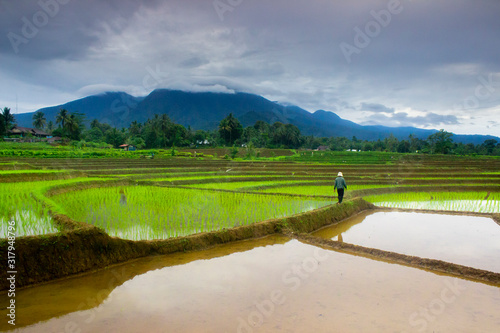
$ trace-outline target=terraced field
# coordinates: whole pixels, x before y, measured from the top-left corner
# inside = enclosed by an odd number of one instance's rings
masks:
[[[334,202],[336,194],[333,188],[333,182],[338,171],[342,171],[348,184],[347,199],[361,196],[381,206],[390,207],[436,209],[499,213],[500,160],[491,158],[472,158],[449,156],[346,153],[329,154],[327,160],[323,153],[304,153],[289,157],[282,161],[231,161],[215,159],[176,158],[148,160],[138,159],[21,159],[3,158],[0,162],[0,190],[2,209],[2,226],[8,218],[17,220],[19,236],[55,232],[61,226],[51,225],[48,211],[67,213],[81,222],[95,223],[108,231],[111,223],[101,223],[105,217],[88,217],[72,214],[76,207],[70,205],[72,193],[79,193],[81,188],[109,186],[147,186],[147,192],[154,194],[156,188],[163,193],[169,188],[175,198],[180,192],[185,199],[181,206],[187,212],[198,211],[198,216],[188,214],[166,224],[174,226],[184,224],[188,215],[191,225],[193,220],[212,221],[207,224],[226,228],[239,225],[239,222],[219,223],[207,210],[218,211],[220,206],[209,203],[210,209],[200,209],[198,202],[193,200],[190,208],[189,197],[213,196],[212,192],[241,192],[247,195],[234,200],[222,199],[217,200],[234,202],[232,209],[242,206],[240,211],[245,211],[245,202],[253,198],[268,197],[267,202],[285,201],[292,197],[316,203],[310,207],[318,207]],[[116,198],[109,197],[107,203],[79,202],[80,207],[94,211],[107,211],[102,205],[119,204],[121,196],[116,192]],[[248,220],[255,221],[282,216],[283,213],[264,215],[255,213],[258,217]],[[162,233],[160,238],[181,234],[173,228]],[[194,222],[193,232],[213,230],[205,227],[197,228]],[[133,228],[141,219],[135,219],[128,227]],[[300,210],[289,210],[289,214],[298,213]],[[65,193],[58,196],[51,198],[53,193]],[[115,216],[121,209],[114,207]],[[1,237],[5,237],[5,229],[2,229]],[[129,206],[135,204],[129,200]]]
[[[75,322],[82,331],[109,331],[118,327],[126,331],[129,327],[116,312],[155,331],[178,327],[200,330],[193,318],[203,318],[203,325],[217,331],[249,331],[262,325],[270,329],[283,322],[282,318],[298,312],[297,323],[305,332],[314,327],[327,332],[335,321],[343,327],[364,327],[360,331],[373,331],[373,323],[379,320],[377,331],[413,331],[428,327],[439,331],[451,324],[449,318],[463,318],[453,327],[489,331],[496,326],[492,313],[499,306],[498,233],[500,206],[500,158],[427,155],[404,155],[381,153],[334,153],[304,152],[259,160],[232,160],[201,157],[175,157],[159,156],[154,159],[97,158],[93,159],[0,158],[0,256],[6,258],[15,252],[16,286],[21,287],[54,280],[48,284],[21,290],[17,293],[20,332],[63,331]],[[424,320],[417,311],[422,303],[439,301],[445,285],[466,286],[463,298],[475,304],[473,314],[468,305],[455,304],[448,315],[431,322]],[[261,296],[278,289],[290,292],[299,289],[299,299],[291,299],[281,308],[274,304],[277,315],[269,317],[263,310]],[[110,298],[112,293],[129,299],[134,293],[149,294],[145,313]],[[338,171],[343,171],[348,186],[344,202],[338,205],[333,183]],[[233,311],[230,316],[207,315],[222,296]],[[332,278],[348,292],[337,302],[340,292],[332,290]],[[224,293],[222,285],[236,291],[244,280],[249,284],[238,293]],[[192,308],[185,300],[200,305],[194,317],[185,316]],[[8,269],[0,271],[4,291],[13,285],[6,285]],[[56,279],[95,270],[86,276],[60,281]],[[348,315],[348,303],[354,304],[359,313]],[[122,262],[122,273],[106,268]],[[392,316],[370,317],[377,309]],[[7,294],[0,294],[0,301],[9,302]],[[97,319],[89,322],[77,313]],[[335,311],[318,307],[319,301]],[[10,310],[3,309],[0,315],[5,318]],[[333,320],[332,313],[346,313]],[[365,288],[360,298],[356,296],[360,288]],[[370,298],[378,307],[370,309]],[[157,322],[144,321],[153,318],[163,318]],[[11,329],[0,322],[0,330]],[[175,290],[185,290],[177,298]],[[173,317],[163,311],[178,313]]]

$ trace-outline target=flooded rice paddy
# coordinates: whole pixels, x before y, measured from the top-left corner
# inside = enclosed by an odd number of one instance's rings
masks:
[[[491,218],[475,216],[420,213],[406,212],[376,212],[370,211],[354,216],[338,224],[324,228],[314,233],[315,236],[341,241],[352,244],[415,256],[441,260],[453,263],[500,273],[500,226]]]
[[[14,226],[16,227],[10,230],[15,230],[16,236],[29,236],[49,234],[59,232],[58,228],[54,224],[52,218],[47,214],[35,212],[31,210],[17,210],[13,214],[3,217],[0,216],[0,238],[7,238],[9,235],[9,226]]]
[[[496,332],[500,326],[500,288],[416,269],[322,249],[280,236],[223,245],[205,251],[144,258],[94,273],[21,290],[17,294],[18,332],[434,332]],[[0,315],[5,316],[5,310],[1,310]],[[1,295],[2,303],[7,296]],[[9,327],[0,326],[3,331]]]
[[[51,198],[67,212],[68,216],[75,220],[85,222],[104,229],[109,235],[131,240],[144,240],[163,239],[242,226],[265,220],[284,217],[308,211],[331,204],[330,200],[316,200],[305,198],[293,198],[285,196],[274,196],[254,194],[220,192],[175,188],[170,188],[151,186],[130,186],[126,187],[113,187],[95,188],[69,192]]]
[[[431,201],[393,201],[373,202],[376,206],[383,207],[410,209],[432,210],[453,211],[468,212],[491,213],[500,213],[500,200],[439,200],[435,201]]]

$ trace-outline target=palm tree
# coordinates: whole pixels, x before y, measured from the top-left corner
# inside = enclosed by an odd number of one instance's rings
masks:
[[[243,130],[241,123],[234,117],[232,113],[231,113],[219,123],[219,129],[218,127],[219,134],[226,143],[233,144],[235,140],[239,139],[241,137]]]
[[[173,124],[168,115],[164,114],[161,115],[155,114],[153,119],[150,121],[151,125],[151,127],[156,137],[157,138],[161,138],[160,147],[166,147],[167,139],[167,135],[171,129]]]
[[[82,129],[83,125],[83,114],[79,113],[71,113],[67,118],[65,122],[65,126],[64,129],[73,140],[79,140],[80,133]]]
[[[166,138],[170,128],[171,128],[172,123],[170,119],[167,114],[162,114],[162,116],[160,118],[159,128],[162,134],[162,140],[163,140],[162,144],[166,147],[166,142],[167,142]]]
[[[65,127],[65,125],[69,118],[69,112],[65,109],[60,109],[60,110],[56,117],[56,123],[61,125],[59,126],[64,129]]]
[[[90,124],[90,128],[92,129],[96,127],[99,127],[100,124],[98,120],[96,119],[94,119]]]
[[[7,133],[11,128],[15,121],[14,115],[10,113],[11,109],[7,107],[4,107],[2,115],[5,126],[5,132]]]
[[[33,126],[38,129],[41,129],[45,127],[46,123],[46,119],[44,113],[40,111],[38,111],[33,115],[32,120],[33,118]]]
[[[47,125],[47,129],[49,132],[47,133],[52,133],[52,131],[54,128],[53,122],[51,121],[49,121]]]
[[[6,127],[3,115],[2,114],[1,112],[0,114],[0,137],[5,135],[6,133],[7,135],[6,128]]]
[[[142,124],[134,120],[130,125],[129,130],[130,136],[133,137],[138,135],[141,133],[142,125]]]

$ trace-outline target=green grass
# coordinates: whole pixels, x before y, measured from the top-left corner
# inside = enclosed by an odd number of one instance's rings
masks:
[[[246,225],[263,220],[288,216],[327,205],[332,201],[323,201],[292,198],[284,196],[275,196],[207,191],[173,188],[166,188],[150,186],[129,186],[120,187],[97,188],[72,192],[52,197],[54,201],[68,213],[70,217],[76,220],[93,224],[106,230],[110,235],[132,240],[147,239],[161,239]]]

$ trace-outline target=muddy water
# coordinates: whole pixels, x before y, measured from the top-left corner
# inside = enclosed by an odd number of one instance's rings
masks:
[[[351,218],[339,224],[325,228],[314,233],[315,236],[342,241],[353,244],[409,255],[442,260],[454,263],[495,272],[500,272],[500,226],[490,218],[473,216],[396,212],[365,212]]]
[[[434,274],[424,271],[330,251],[279,237],[271,237],[261,240],[236,243],[201,252],[147,258],[81,277],[24,290],[17,294],[18,317],[26,327],[17,330],[20,332],[349,332],[496,332],[500,327],[500,288]],[[0,327],[6,329],[3,320]]]

